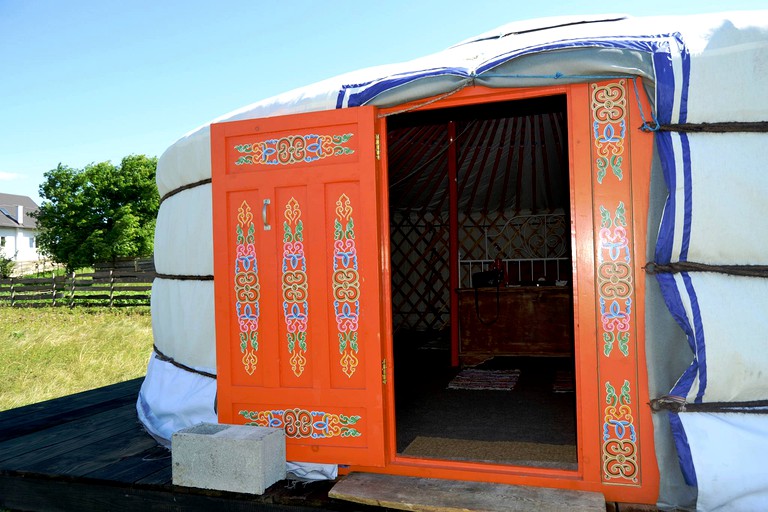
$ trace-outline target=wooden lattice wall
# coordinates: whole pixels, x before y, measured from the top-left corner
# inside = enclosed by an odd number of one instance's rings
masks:
[[[393,324],[395,332],[402,329],[411,330],[441,330],[447,327],[450,321],[450,311],[449,234],[448,215],[435,215],[427,212],[421,216],[399,212],[393,212],[390,231],[391,241]]]
[[[571,276],[569,221],[563,213],[543,215],[513,215],[508,212],[495,212],[485,216],[480,213],[459,215],[459,232],[461,287],[471,287],[471,273],[486,269],[496,256],[495,242],[500,247],[511,285],[535,282],[542,278],[550,284],[557,280],[570,282]],[[441,330],[448,327],[450,320],[449,230],[448,214],[395,212],[391,216],[391,245],[393,324],[395,330]]]

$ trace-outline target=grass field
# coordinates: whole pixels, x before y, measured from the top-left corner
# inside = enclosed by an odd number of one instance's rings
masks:
[[[43,308],[31,309],[0,307],[0,411],[123,381],[144,375],[152,347],[151,318],[148,307],[124,309],[90,308]]]

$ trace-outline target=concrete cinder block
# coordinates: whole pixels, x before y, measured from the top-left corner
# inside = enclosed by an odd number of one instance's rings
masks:
[[[237,425],[229,425],[203,423],[175,432],[172,437],[172,476],[174,485],[255,494],[263,494],[267,487],[286,477],[285,437],[282,429]]]

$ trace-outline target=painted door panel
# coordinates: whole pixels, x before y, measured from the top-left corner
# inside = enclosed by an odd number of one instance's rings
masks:
[[[211,127],[215,256],[214,260],[217,336],[219,421],[277,427],[286,430],[288,460],[380,466],[384,465],[382,358],[380,327],[378,226],[374,108],[350,109],[216,124]]]

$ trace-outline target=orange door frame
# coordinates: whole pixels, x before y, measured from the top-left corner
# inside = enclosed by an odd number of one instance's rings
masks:
[[[659,478],[655,457],[650,408],[642,406],[649,401],[644,341],[644,275],[642,270],[646,252],[646,228],[653,136],[634,128],[641,125],[640,108],[649,111],[649,102],[642,92],[631,93],[631,79],[616,79],[602,83],[514,89],[465,88],[437,101],[422,101],[379,110],[379,133],[386,134],[386,117],[403,111],[433,109],[563,94],[567,95],[569,144],[577,406],[578,471],[403,457],[396,452],[393,380],[385,382],[386,467],[352,466],[347,470],[584,490],[603,492],[607,500],[651,504],[657,501]],[[381,316],[385,359],[393,362],[390,283],[386,136],[382,138],[379,183],[380,231],[382,239]]]

